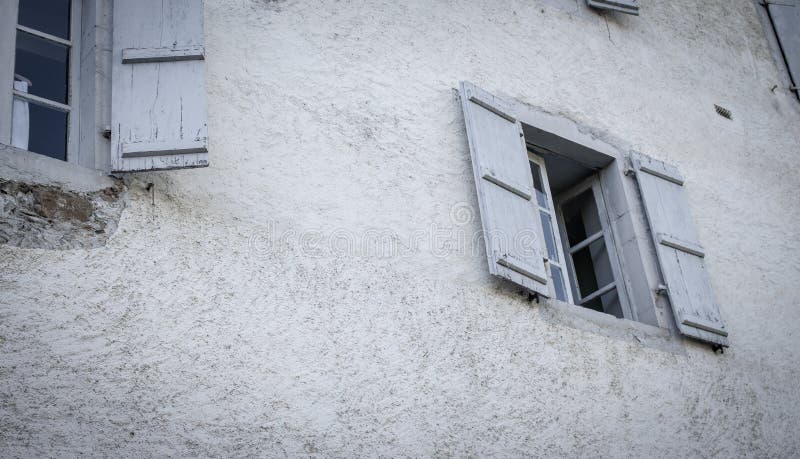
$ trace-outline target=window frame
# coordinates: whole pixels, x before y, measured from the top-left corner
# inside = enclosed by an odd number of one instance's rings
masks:
[[[561,270],[567,302],[574,304],[573,295],[572,277],[569,277],[566,253],[563,247],[559,229],[559,224],[557,218],[557,208],[554,203],[552,191],[549,182],[546,166],[543,158],[535,153],[536,146],[526,144],[528,161],[537,165],[541,175],[542,184],[549,208],[545,208],[539,205],[537,196],[531,199],[531,205],[535,206],[536,211],[540,216],[543,211],[549,215],[556,253],[560,255],[563,260],[559,260],[555,262],[548,257],[544,260],[550,283],[550,293],[552,298],[557,298],[555,290],[555,281],[552,276],[551,263]]]
[[[73,0],[72,29],[74,33],[70,68],[71,76],[74,80],[71,86],[73,119],[78,120],[69,127],[75,126],[75,132],[69,132],[74,143],[68,146],[67,161],[13,147],[11,143],[14,65],[19,1],[0,2],[0,81],[9,81],[9,90],[0,89],[0,169],[6,178],[14,177],[47,185],[60,185],[69,176],[68,182],[83,183],[93,189],[106,182],[95,178],[110,173],[111,153],[110,140],[107,136],[111,123],[111,85],[113,14],[113,0]]]
[[[596,173],[555,196],[556,210],[561,239],[565,248],[563,255],[569,268],[569,273],[575,300],[573,304],[583,307],[583,303],[616,289],[624,319],[634,320],[629,301],[625,278],[625,273],[622,269],[612,227],[610,222],[599,173]],[[580,299],[578,281],[572,254],[601,238],[603,239],[608,256],[613,278],[613,287],[602,293],[597,294],[612,284],[600,286],[597,291]],[[583,241],[574,247],[570,246],[566,231],[566,225],[563,210],[564,205],[581,194],[588,190],[592,191],[601,227],[600,231],[589,236]],[[575,249],[578,245],[582,248]]]
[[[67,133],[64,162],[77,164],[80,134],[80,109],[79,105],[81,81],[81,38],[82,34],[81,21],[81,12],[82,0],[70,0],[70,28],[69,39],[65,39],[25,26],[20,25],[18,21],[20,0],[12,2],[14,6],[13,22],[14,26],[14,39],[6,45],[10,49],[3,52],[10,53],[5,62],[10,62],[12,70],[11,86],[4,90],[10,92],[11,108],[11,113],[6,115],[10,126],[13,121],[13,101],[18,98],[37,105],[67,113]],[[63,104],[41,97],[24,93],[13,88],[14,75],[16,74],[15,62],[16,58],[16,37],[19,31],[47,41],[61,44],[69,48],[68,56],[67,103]],[[12,133],[9,131],[8,144],[12,141]],[[31,151],[31,153],[47,156],[46,154]],[[7,118],[0,118],[1,123]]]
[[[583,125],[561,115],[557,115],[509,96],[499,95],[508,106],[508,110],[522,123],[525,146],[547,152],[557,152],[596,170],[607,213],[612,236],[621,270],[624,274],[623,285],[630,309],[630,316],[621,319],[583,307],[553,299],[564,307],[564,311],[572,311],[582,317],[593,317],[598,321],[610,320],[666,330],[674,336],[679,334],[670,305],[666,297],[658,293],[661,276],[656,253],[649,235],[649,228],[642,200],[631,168],[630,151],[621,147],[625,142],[598,131],[596,127]]]

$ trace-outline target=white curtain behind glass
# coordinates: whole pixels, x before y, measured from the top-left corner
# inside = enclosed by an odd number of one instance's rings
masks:
[[[19,98],[14,98],[13,102],[12,117],[12,145],[18,148],[27,150],[29,145],[30,117],[29,102]],[[30,80],[19,75],[15,75],[13,86],[15,90],[22,92],[27,93],[28,89],[31,84]]]

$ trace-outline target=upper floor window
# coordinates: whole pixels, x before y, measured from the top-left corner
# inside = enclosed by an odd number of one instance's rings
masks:
[[[623,318],[634,318],[629,307],[608,215],[605,204],[599,177],[595,170],[575,162],[569,162],[565,157],[528,143],[528,156],[542,224],[543,236],[547,254],[547,266],[556,299]]]
[[[78,14],[74,11],[79,2],[67,0],[19,0],[14,57],[13,97],[11,143],[16,147],[66,161],[70,150],[70,144],[75,144],[77,117],[73,114],[76,97],[76,72],[70,66],[76,60],[74,54],[77,47],[74,39],[79,36]]]

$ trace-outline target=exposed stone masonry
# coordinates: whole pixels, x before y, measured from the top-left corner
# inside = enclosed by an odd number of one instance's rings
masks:
[[[82,193],[65,190],[55,186],[35,185],[0,179],[0,243],[25,248],[63,249],[98,247],[104,245],[109,236],[115,232],[122,211],[124,207],[125,195],[124,186],[120,184],[91,193]]]

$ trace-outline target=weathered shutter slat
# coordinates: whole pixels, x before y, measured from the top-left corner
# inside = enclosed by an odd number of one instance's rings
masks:
[[[112,84],[112,171],[135,171],[201,167],[208,165],[208,145],[203,32],[203,0],[114,0]]]
[[[768,10],[790,74],[794,83],[795,87],[800,86],[800,6],[796,0],[783,0],[779,2],[775,1],[768,2]]]
[[[704,263],[705,252],[700,243],[689,210],[687,197],[683,186],[684,180],[675,167],[640,154],[636,154],[631,157],[657,253],[662,275],[667,286],[668,297],[679,329],[682,334],[703,341],[728,346],[728,333],[721,319],[719,310]]]
[[[122,158],[130,158],[154,156],[165,155],[199,153],[207,152],[206,142],[189,140],[180,142],[166,142],[148,143],[144,142],[126,143],[122,143],[121,148]]]
[[[181,48],[173,47],[151,48],[126,48],[122,50],[122,63],[125,64],[163,62],[189,60],[204,60],[204,46],[192,46]]]
[[[460,92],[466,125],[490,271],[494,275],[510,280],[530,291],[549,296],[548,277],[544,261],[543,233],[539,216],[531,199],[533,195],[533,184],[520,122],[512,115],[505,102],[468,82],[462,82]]]

